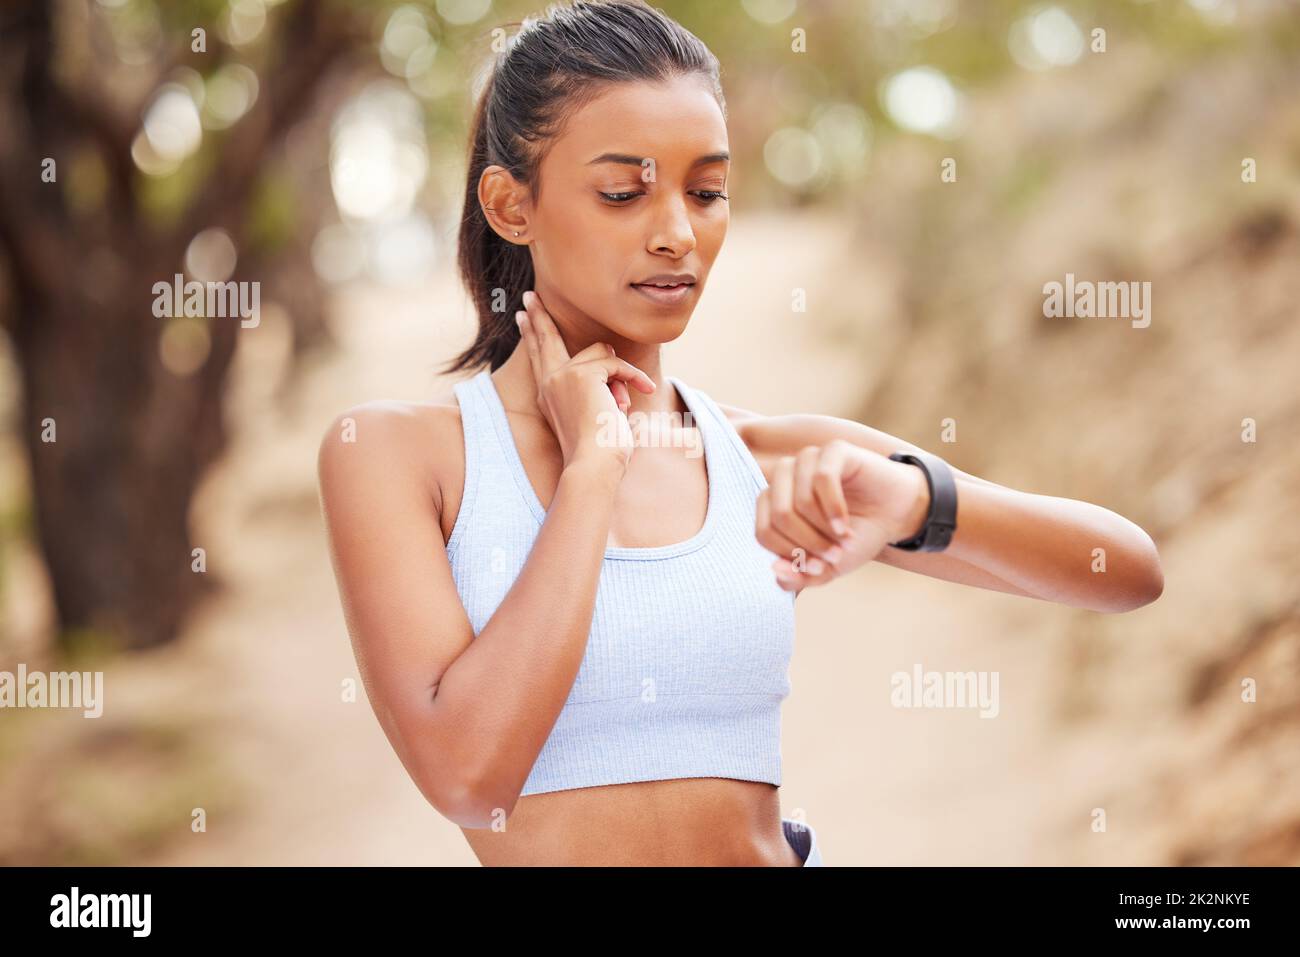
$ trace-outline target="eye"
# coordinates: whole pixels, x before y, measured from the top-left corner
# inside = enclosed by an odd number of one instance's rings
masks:
[[[629,192],[611,193],[599,192],[600,196],[608,203],[619,205],[625,205],[637,196],[642,195],[639,191]],[[728,198],[723,192],[715,190],[700,190],[693,193],[706,204],[711,204],[720,199],[724,200]]]

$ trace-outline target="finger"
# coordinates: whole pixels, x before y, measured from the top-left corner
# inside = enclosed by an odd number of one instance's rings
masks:
[[[793,591],[797,593],[803,586],[801,582],[794,578],[778,573],[776,577],[777,584],[785,591]]]
[[[808,559],[808,565],[819,569],[815,574],[809,567],[799,568],[797,564],[780,557],[772,563],[771,567],[779,583],[788,590],[798,589],[811,585],[819,585],[827,583],[837,577],[838,572],[833,566],[822,563],[815,557]]]
[[[610,379],[607,383],[620,410],[626,414],[630,406],[630,399],[627,389],[626,383],[619,379]],[[616,356],[616,352],[613,346],[607,343],[598,343],[604,345],[606,356]]]
[[[771,498],[771,525],[788,539],[810,551],[823,553],[836,543],[833,539],[823,534],[806,520],[795,510],[794,493],[796,462],[796,456],[782,456],[774,468],[773,480],[770,484]]]
[[[533,374],[534,382],[541,382],[542,374],[537,336],[526,312],[521,310],[516,312],[516,319],[519,326],[521,339]]]
[[[840,553],[836,549],[838,537],[831,527],[830,522],[814,492],[814,482],[819,472],[821,461],[825,454],[825,446],[809,445],[801,449],[796,457],[793,485],[793,506],[797,514],[818,531],[825,543],[813,547],[825,559],[832,562],[838,560]]]
[[[853,444],[839,440],[834,440],[824,446],[812,483],[812,489],[823,513],[829,521],[833,533],[841,537],[853,537],[849,522],[850,514],[843,490],[846,463],[850,455],[855,454],[859,450]]]
[[[776,555],[779,560],[797,560],[802,562],[805,552],[771,524],[770,494],[771,485],[759,493],[755,508],[756,513],[755,534],[757,540],[765,548]]]
[[[612,355],[612,347],[607,343],[598,341],[591,344],[577,353],[569,360],[571,364],[579,364],[593,359],[606,358]]]
[[[824,570],[817,574],[811,574],[806,570],[800,571],[785,559],[777,559],[771,566],[775,575],[777,582],[784,590],[793,592],[797,595],[800,591],[809,586],[815,586],[825,584],[838,577],[838,571],[831,566],[824,566]]]
[[[796,548],[796,558],[778,557],[769,566],[779,575],[783,575],[813,584],[822,584],[841,574],[839,568],[834,564],[825,561],[814,554],[807,554],[802,548]]]
[[[523,293],[523,300],[530,323],[538,340],[540,356],[544,374],[552,369],[569,362],[571,358],[554,322],[542,304],[539,296],[532,289]]]
[[[614,395],[616,403],[625,414],[630,407],[630,395],[629,395],[626,382],[620,379],[611,379],[609,384]],[[610,356],[616,356],[614,348],[610,345]]]
[[[653,393],[657,387],[653,380],[638,368],[627,362],[614,356],[597,356],[584,363],[600,367],[606,381],[617,378],[637,388],[644,393]]]

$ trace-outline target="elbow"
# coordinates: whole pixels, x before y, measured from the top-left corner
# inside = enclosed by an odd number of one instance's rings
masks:
[[[486,795],[482,792],[467,789],[459,793],[450,809],[450,813],[444,810],[443,814],[460,827],[470,829],[486,829],[503,826],[513,809],[514,801],[506,801]]]
[[[1141,564],[1143,571],[1141,578],[1142,584],[1138,591],[1141,600],[1138,607],[1153,603],[1162,596],[1164,588],[1164,574],[1158,551],[1151,537],[1143,532],[1144,545],[1143,552],[1144,559]]]
[[[459,779],[453,783],[444,785],[436,796],[437,800],[426,790],[426,795],[442,815],[461,828],[486,829],[505,822],[517,802],[518,794],[507,794],[495,787],[488,787],[476,780]]]
[[[1111,603],[1095,610],[1113,614],[1131,611],[1153,603],[1162,596],[1164,588],[1164,575],[1157,549],[1151,539],[1143,533],[1145,542],[1140,555],[1133,563],[1135,570],[1124,587]]]
[[[1163,595],[1164,583],[1164,574],[1158,558],[1156,556],[1150,575],[1149,584],[1146,590],[1144,604],[1153,603]]]
[[[492,772],[482,756],[482,749],[477,744],[466,742],[465,736],[457,731],[451,735],[458,745],[449,744],[447,734],[428,734],[428,724],[423,724],[408,740],[423,739],[425,746],[408,768],[418,788],[435,811],[462,828],[483,829],[502,826],[517,802],[521,787],[503,787],[499,775]],[[449,726],[444,722],[434,722],[435,731],[445,731]],[[432,686],[435,696],[441,682]]]
[[[1133,611],[1155,602],[1163,594],[1163,576],[1157,572],[1154,578],[1148,583],[1144,583],[1125,590],[1123,594],[1109,604],[1096,610],[1109,614],[1118,614]]]

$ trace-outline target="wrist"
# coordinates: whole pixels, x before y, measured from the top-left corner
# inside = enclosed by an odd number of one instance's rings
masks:
[[[616,456],[593,456],[574,460],[564,466],[561,473],[561,481],[579,486],[592,491],[615,491],[626,473],[626,463]]]
[[[921,450],[895,452],[889,456],[890,461],[905,463],[916,468],[926,485],[926,496],[918,494],[910,500],[909,522],[924,501],[926,513],[910,537],[898,539],[888,544],[906,551],[943,551],[948,547],[957,528],[958,491],[952,470],[940,456]]]

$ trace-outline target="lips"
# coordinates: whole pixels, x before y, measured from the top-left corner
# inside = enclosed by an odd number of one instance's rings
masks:
[[[675,306],[685,302],[693,293],[694,283],[686,282],[679,282],[671,285],[658,285],[651,283],[635,283],[630,286],[640,295],[654,303],[667,306]]]
[[[696,276],[692,273],[682,272],[684,273],[672,273],[656,274],[633,284],[639,286],[671,287],[678,285],[693,285],[696,281]]]

